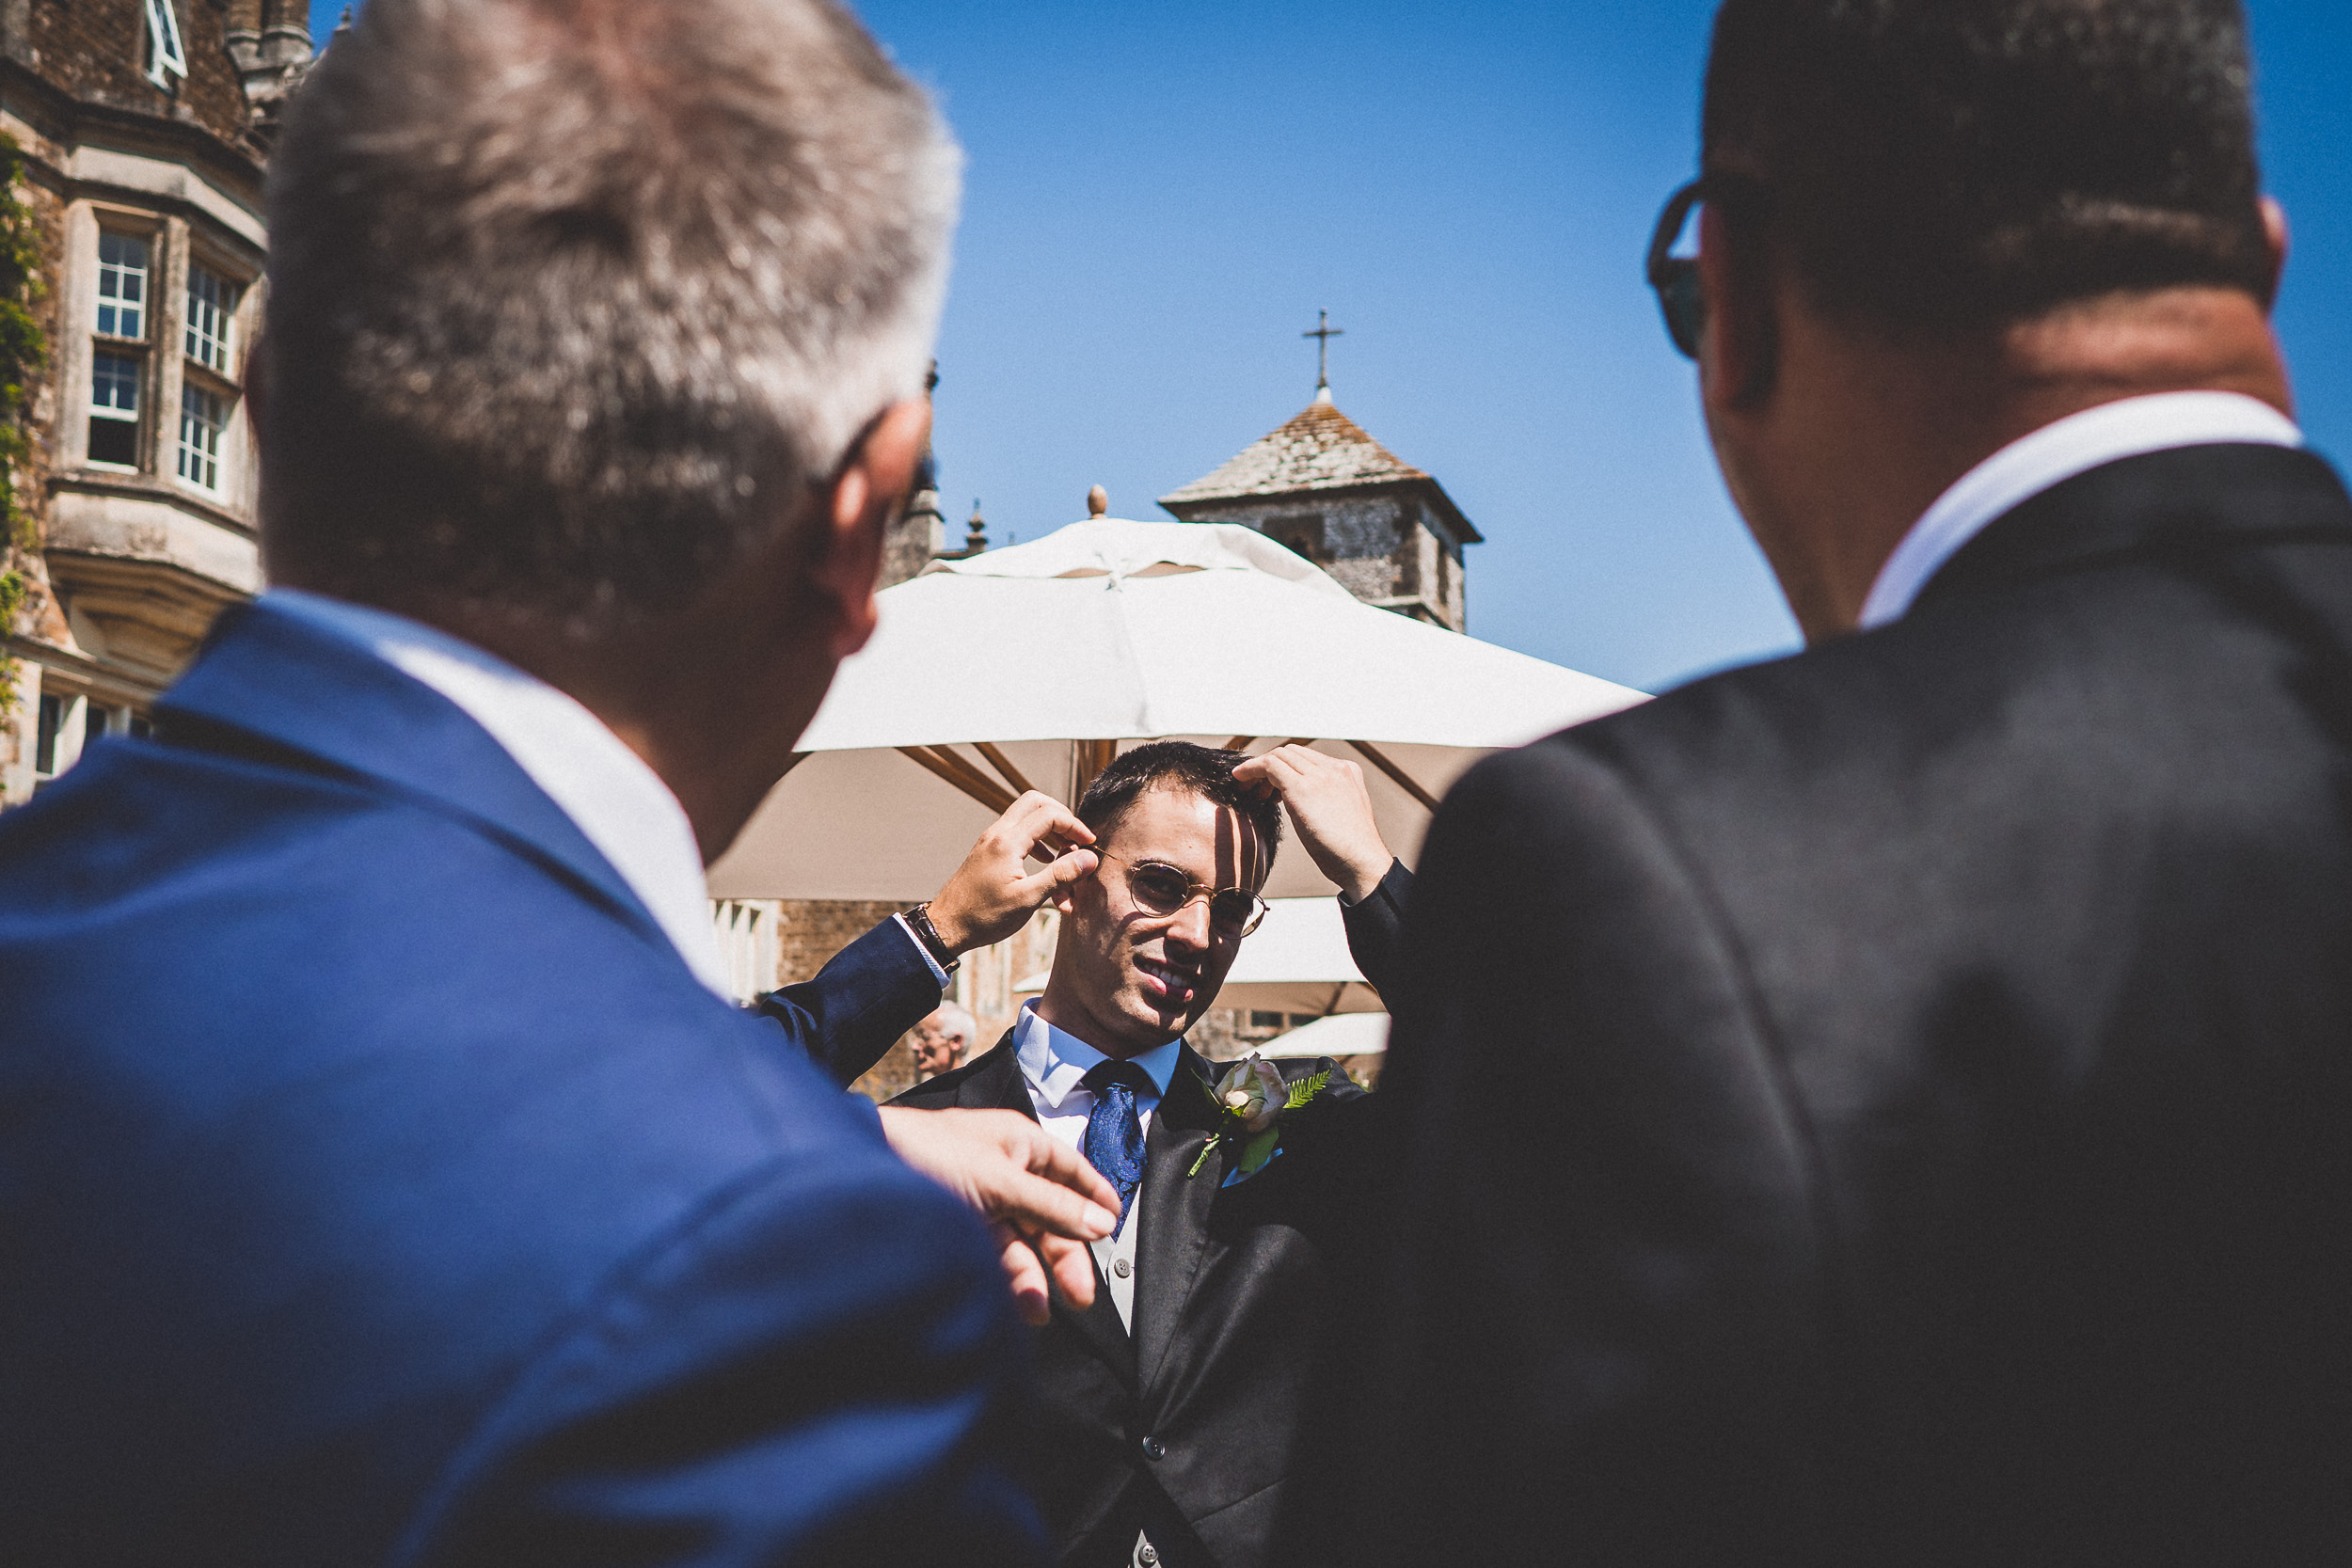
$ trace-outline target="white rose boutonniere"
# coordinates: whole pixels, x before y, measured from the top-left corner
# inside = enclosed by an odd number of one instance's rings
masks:
[[[1186,1178],[1197,1176],[1215,1149],[1223,1145],[1236,1152],[1230,1168],[1245,1178],[1263,1168],[1279,1149],[1285,1118],[1312,1101],[1328,1085],[1330,1071],[1326,1069],[1294,1084],[1286,1084],[1277,1067],[1254,1055],[1235,1063],[1214,1085],[1199,1079],[1220,1117],[1216,1133],[1204,1147]]]

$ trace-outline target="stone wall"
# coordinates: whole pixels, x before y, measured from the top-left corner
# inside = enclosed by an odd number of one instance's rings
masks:
[[[246,139],[249,122],[248,108],[235,67],[226,49],[228,0],[173,0],[187,64],[187,77],[167,93],[148,78],[146,0],[31,0],[23,12],[24,62],[69,94],[86,102],[162,118],[193,121],[235,146]]]
[[[1196,520],[1253,528],[1318,565],[1359,600],[1418,615],[1456,631],[1464,629],[1461,562],[1457,547],[1443,544],[1429,508],[1408,489],[1369,493],[1306,494],[1189,503],[1186,514]]]

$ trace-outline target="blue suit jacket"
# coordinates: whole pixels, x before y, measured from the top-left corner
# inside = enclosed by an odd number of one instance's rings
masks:
[[[893,1158],[873,1117],[760,1021],[707,993],[609,864],[484,731],[442,697],[356,649],[261,608],[237,613],[166,703],[156,741],[104,741],[33,805],[0,818],[0,1560],[31,1564],[718,1564],[916,1561],[951,1544],[958,1562],[1028,1562],[1040,1544],[1031,1509],[998,1464],[1023,1375],[1021,1338],[982,1230],[948,1196]]]

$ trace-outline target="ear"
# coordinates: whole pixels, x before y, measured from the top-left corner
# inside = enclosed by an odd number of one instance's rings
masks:
[[[914,398],[891,405],[867,429],[833,483],[811,542],[805,579],[814,594],[833,614],[832,655],[838,659],[861,650],[871,636],[878,615],[874,598],[885,530],[904,501],[930,435],[930,406],[927,399]]]
[[[1709,202],[1700,212],[1699,268],[1707,312],[1699,356],[1703,396],[1711,406],[1728,411],[1752,408],[1771,396],[1777,372],[1777,305],[1769,249],[1761,231],[1726,216],[1719,204]]]
[[[2290,247],[2290,236],[2287,217],[2280,203],[2273,198],[2266,196],[2260,200],[2261,216],[2269,251],[2270,279],[2269,295],[2275,301],[2280,286]]]

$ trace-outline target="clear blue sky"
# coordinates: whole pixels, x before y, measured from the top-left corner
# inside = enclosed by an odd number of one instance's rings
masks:
[[[1161,517],[1152,499],[1206,471],[1305,405],[1313,389],[1313,344],[1298,338],[1323,307],[1347,334],[1331,344],[1338,404],[1401,456],[1435,473],[1489,540],[1469,554],[1470,630],[1514,648],[1649,689],[1794,644],[1794,627],[1716,478],[1696,417],[1691,372],[1666,343],[1637,263],[1659,204],[1694,166],[1698,88],[1713,0],[1406,4],[1329,0],[1169,5],[866,0],[867,24],[940,97],[969,155],[965,214],[943,343],[935,444],[951,523],[982,499],[993,541],[1035,537],[1081,515],[1089,484],[1106,484],[1116,515]],[[2296,242],[2279,314],[2309,434],[2331,456],[2352,455],[2352,14],[2342,0],[2252,0],[2265,175],[2289,210]],[[314,8],[322,40],[341,4]]]

